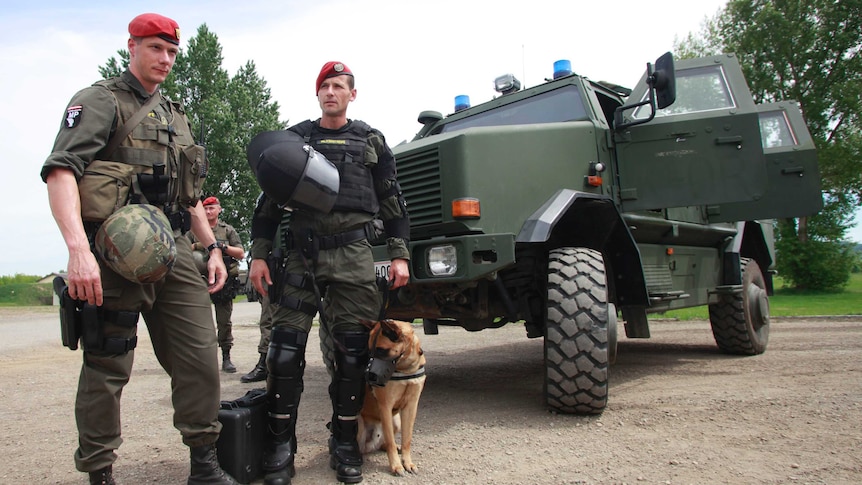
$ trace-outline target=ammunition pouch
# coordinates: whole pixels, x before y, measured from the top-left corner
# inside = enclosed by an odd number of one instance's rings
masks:
[[[385,242],[385,229],[384,222],[380,219],[375,218],[365,225],[366,237],[373,246],[379,243]]]
[[[180,209],[174,212],[166,213],[167,218],[170,223],[173,230],[179,230],[183,234],[187,233],[191,228],[191,215],[185,210]]]
[[[223,253],[223,260],[225,267],[228,272],[229,277],[239,277],[239,261],[236,259]]]
[[[137,173],[137,184],[141,194],[149,204],[158,206],[162,206],[168,202],[168,198],[170,182],[170,175],[165,175],[165,169],[164,165],[153,166],[153,173]]]

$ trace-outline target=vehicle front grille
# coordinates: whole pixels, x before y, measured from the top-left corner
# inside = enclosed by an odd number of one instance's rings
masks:
[[[439,154],[437,147],[431,147],[427,149],[397,156],[396,160],[398,172],[397,176],[407,202],[411,225],[413,227],[443,222]]]

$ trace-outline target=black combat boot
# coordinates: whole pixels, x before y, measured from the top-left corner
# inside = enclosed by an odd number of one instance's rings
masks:
[[[89,472],[89,481],[90,485],[117,485],[112,476],[112,465],[108,466],[95,472]]]
[[[218,461],[215,443],[207,445],[199,446],[190,448],[191,466],[190,475],[188,479],[188,485],[239,485],[237,481],[223,470],[220,466]]]
[[[267,379],[266,357],[267,353],[261,353],[260,358],[258,362],[254,368],[247,374],[242,376],[240,379],[241,382],[245,383],[262,381]]]
[[[264,485],[289,485],[295,473],[294,463],[297,447],[295,432],[297,419],[297,412],[303,387],[303,378],[305,363],[304,357],[308,334],[293,329],[277,327],[271,332],[271,341],[266,359],[267,371],[268,422],[270,440],[265,449],[263,459]]]
[[[223,362],[222,365],[222,370],[227,373],[235,373],[237,369],[231,361],[230,356],[230,348],[223,348],[222,351]]]
[[[335,470],[337,480],[346,483],[359,483],[363,480],[361,467],[364,462],[357,441],[358,423],[357,419],[363,404],[366,384],[364,374],[369,359],[368,332],[338,332],[333,335],[335,351],[335,372],[329,389],[333,407],[333,416],[330,428],[332,433],[329,441],[330,459],[330,467]]]

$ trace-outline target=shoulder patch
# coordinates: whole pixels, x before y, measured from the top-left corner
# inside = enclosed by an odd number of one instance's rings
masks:
[[[79,124],[82,117],[83,109],[83,105],[77,105],[73,106],[68,106],[65,121],[65,128],[74,128]]]

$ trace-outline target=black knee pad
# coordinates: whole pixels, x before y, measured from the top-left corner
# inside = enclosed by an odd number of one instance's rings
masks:
[[[339,377],[350,380],[364,379],[364,373],[369,357],[368,341],[370,333],[366,332],[353,331],[355,332],[338,332],[333,334],[336,372]]]
[[[308,337],[307,333],[288,328],[276,327],[271,332],[269,349],[266,358],[266,362],[268,373],[280,378],[290,378],[301,377],[303,372],[305,363],[304,356]]]
[[[364,376],[369,357],[367,332],[337,332],[333,336],[335,351],[335,374],[330,389],[330,396],[333,402],[336,415],[347,416],[356,416],[362,408],[366,383]]]

